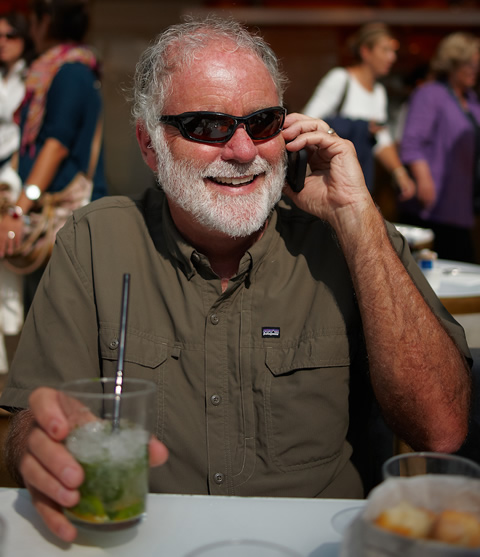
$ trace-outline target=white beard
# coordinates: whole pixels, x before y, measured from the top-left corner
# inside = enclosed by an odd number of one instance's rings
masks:
[[[152,143],[157,155],[158,168],[157,173],[158,180],[169,200],[191,215],[194,220],[207,229],[218,231],[233,238],[249,236],[262,228],[274,207],[280,198],[285,181],[286,162],[284,158],[273,165],[258,156],[250,163],[236,163],[218,160],[203,169],[197,168],[191,161],[175,160],[172,155],[162,129],[158,129]],[[251,193],[237,196],[226,195],[205,186],[204,177],[231,178],[262,174],[266,173],[262,186]]]

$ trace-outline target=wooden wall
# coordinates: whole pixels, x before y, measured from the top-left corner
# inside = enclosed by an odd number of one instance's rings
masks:
[[[287,9],[277,2],[276,6],[259,8],[250,6],[266,6],[266,2],[222,2],[223,6],[218,8],[219,3],[187,0],[93,0],[93,17],[90,40],[102,54],[104,65],[103,93],[105,101],[106,135],[105,143],[107,172],[111,194],[123,193],[132,194],[145,188],[153,181],[150,171],[144,164],[137,148],[126,95],[139,55],[154,37],[171,23],[178,22],[184,13],[203,15],[215,9],[225,15],[233,15],[254,29],[258,28],[279,56],[290,81],[285,100],[289,110],[301,110],[321,77],[332,67],[346,61],[345,40],[359,24],[369,20],[383,20],[390,24],[400,39],[399,59],[387,83],[393,107],[403,99],[402,79],[416,65],[428,60],[439,40],[451,30],[465,28],[476,32],[480,26],[480,11],[412,10],[365,8],[373,2],[356,2],[351,9],[338,7],[315,9],[311,5],[324,3],[307,2],[305,9]]]

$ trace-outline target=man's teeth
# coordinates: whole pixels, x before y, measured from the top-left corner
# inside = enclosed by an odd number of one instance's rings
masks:
[[[253,181],[255,177],[256,176],[252,176],[237,178],[228,178],[224,177],[220,178],[215,178],[214,181],[222,184],[235,186],[247,184]]]

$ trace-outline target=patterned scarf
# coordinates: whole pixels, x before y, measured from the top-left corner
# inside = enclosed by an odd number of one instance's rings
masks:
[[[28,71],[26,82],[26,94],[20,110],[29,103],[28,112],[22,133],[21,148],[22,154],[28,147],[32,157],[35,153],[35,141],[43,122],[48,91],[55,76],[63,64],[77,62],[83,63],[98,73],[98,61],[92,50],[84,46],[67,44],[62,44],[49,49],[32,63]]]

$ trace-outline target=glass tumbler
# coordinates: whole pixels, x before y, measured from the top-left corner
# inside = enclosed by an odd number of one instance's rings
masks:
[[[70,432],[65,441],[66,447],[84,469],[85,478],[79,489],[81,496],[79,503],[73,507],[63,509],[66,516],[78,525],[99,530],[109,530],[129,527],[139,522],[145,516],[149,466],[148,444],[151,435],[155,402],[155,383],[138,379],[124,379],[121,395],[115,394],[115,378],[99,378],[74,380],[63,384],[60,389],[61,406],[69,421]]]
[[[382,470],[383,478],[386,479],[394,477],[408,477],[426,474],[435,474],[460,475],[475,478],[480,478],[480,466],[473,461],[466,458],[451,454],[431,452],[411,452],[397,455],[390,458],[383,465]]]

